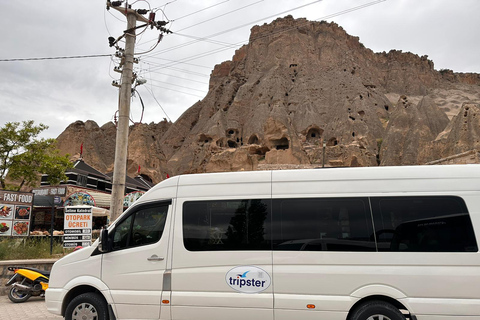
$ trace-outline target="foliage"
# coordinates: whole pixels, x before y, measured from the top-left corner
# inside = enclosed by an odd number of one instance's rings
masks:
[[[12,260],[35,259],[42,259],[62,256],[66,253],[63,249],[62,243],[57,241],[53,241],[52,255],[50,255],[50,237],[26,238],[6,238],[0,238],[0,260]]]
[[[383,139],[381,138],[377,139],[376,138],[378,152],[380,153],[381,148],[383,141]]]
[[[453,71],[449,69],[440,69],[439,72],[443,75],[448,73],[452,73]]]
[[[0,182],[2,189],[20,190],[24,186],[35,186],[39,180],[39,174],[47,174],[51,185],[57,185],[61,180],[66,180],[65,171],[72,166],[68,159],[69,155],[60,156],[59,152],[55,145],[56,139],[37,139],[38,135],[48,127],[42,124],[36,126],[33,120],[28,121],[6,123],[4,127],[0,129]],[[5,180],[7,176],[13,180],[19,181],[18,185],[11,186],[6,184]]]

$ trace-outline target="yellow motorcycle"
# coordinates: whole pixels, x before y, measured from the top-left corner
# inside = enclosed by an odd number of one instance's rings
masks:
[[[8,267],[8,270],[14,272],[14,274],[6,284],[6,286],[12,285],[7,295],[11,301],[15,303],[25,302],[32,296],[44,296],[45,291],[48,287],[50,273],[51,272],[28,267],[18,267]]]

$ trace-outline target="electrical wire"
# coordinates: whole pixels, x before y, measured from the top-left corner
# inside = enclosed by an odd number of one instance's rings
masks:
[[[199,92],[204,93],[205,91],[206,90],[202,90],[189,87],[175,84],[169,82],[157,80],[152,80],[153,82],[166,84],[168,85],[177,87],[190,90]]]
[[[204,37],[200,40],[195,40],[179,45],[178,45],[158,52],[154,54],[157,55],[171,51],[203,41],[206,39],[212,38],[244,27],[275,17],[277,17],[283,14],[291,12],[315,4],[324,0],[315,0],[315,1],[286,10],[263,18],[248,22],[248,23],[244,24],[222,31]],[[174,35],[177,33],[173,33]]]
[[[183,64],[192,66],[202,68],[208,69],[210,72],[211,68],[210,66],[206,66],[197,64],[187,63],[181,63]],[[164,58],[156,57],[150,57],[154,59],[169,61],[170,62],[178,62],[178,60],[173,60]]]
[[[229,0],[225,0],[218,3],[202,9],[196,11],[172,20],[170,20],[172,23],[170,27],[171,30],[172,28],[173,22],[198,13],[202,12],[215,7],[222,4],[231,1]],[[150,40],[144,43],[142,44],[145,44],[149,42],[156,41],[154,40]],[[217,18],[215,17],[210,20]],[[168,4],[172,2],[167,3]],[[175,2],[174,0],[173,2]]]
[[[109,10],[107,10],[110,14],[110,15],[119,21],[122,21],[120,22],[124,23],[126,22],[126,18],[125,20],[123,20],[117,17]]]
[[[106,57],[110,57],[114,55],[112,54],[100,54],[96,55],[86,55],[68,56],[48,57],[27,58],[20,58],[4,59],[0,59],[0,62],[7,62],[30,61],[51,60],[73,59],[91,58]]]
[[[142,106],[142,110],[140,119],[139,123],[142,123],[144,113],[145,109],[145,107],[142,99],[140,94],[136,88],[135,87],[134,92],[139,95],[138,96],[140,100]]]
[[[260,0],[255,2],[236,9],[230,11],[212,18],[199,22],[189,26],[176,31],[176,32],[180,32],[184,30],[188,29],[201,24],[206,23],[219,18],[244,9],[255,5],[261,3],[259,2],[264,2],[264,0]]]
[[[147,69],[141,69],[140,72],[150,73],[154,74],[163,75],[169,77],[176,78],[180,79],[184,81],[194,82],[199,84],[206,85],[208,84],[208,82],[202,81],[200,81],[179,76],[166,73],[164,73],[156,71],[151,71]],[[155,81],[154,79],[153,81]]]
[[[195,14],[199,13],[217,6],[230,1],[231,0],[225,0],[218,3],[205,8],[199,10],[185,15],[174,19],[172,20],[177,21],[186,17],[191,16]]]
[[[169,69],[183,73],[188,74],[195,76],[208,78],[209,76],[209,75],[193,71],[174,67],[169,67],[165,69]],[[143,64],[154,66],[160,66],[160,64],[150,62],[142,61]]]
[[[170,88],[162,86],[150,84],[150,86],[164,89],[188,95],[193,96],[200,98],[204,98],[206,96],[196,95],[198,94],[188,93],[183,91],[177,90]]]
[[[215,49],[178,60],[177,62],[168,64],[161,65],[153,69],[153,71],[162,68],[169,68],[178,64],[187,62],[198,59],[224,51],[230,50],[229,46],[228,48]],[[352,12],[371,6],[384,2],[389,0],[376,0],[359,6],[348,9],[329,15],[316,19],[315,21],[321,20],[328,19],[341,15]],[[276,34],[293,30],[298,28],[298,27],[312,23],[312,21],[308,21],[304,24],[296,25],[295,27],[279,30]],[[225,31],[219,32],[219,34],[228,32],[238,28],[236,27]],[[250,39],[251,42],[267,36],[258,36],[260,37]],[[238,46],[250,40],[246,40],[241,42],[237,43]],[[272,16],[266,18],[265,19],[272,17]],[[272,34],[266,35],[271,36]],[[318,0],[317,2],[322,0]],[[308,5],[313,3],[309,3]]]
[[[172,122],[170,118],[166,112],[156,98],[153,92],[153,90],[151,90],[147,87],[144,88],[151,94],[153,98],[157,103],[165,115],[168,121],[171,122]]]

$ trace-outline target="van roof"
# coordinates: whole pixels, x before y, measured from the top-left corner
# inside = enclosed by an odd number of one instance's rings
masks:
[[[412,166],[382,167],[333,168],[323,169],[311,169],[231,172],[192,174],[182,175],[170,178],[159,183],[142,197],[140,202],[158,200],[162,198],[187,197],[228,196],[242,197],[250,194],[259,196],[304,194],[375,193],[410,191],[438,192],[451,190],[478,191],[480,175],[480,164],[470,165],[434,165]],[[453,179],[463,182],[448,183]]]

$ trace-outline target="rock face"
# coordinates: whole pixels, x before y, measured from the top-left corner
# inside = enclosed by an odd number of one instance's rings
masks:
[[[113,172],[115,151],[116,135],[116,128],[115,124],[110,122],[100,127],[93,121],[76,121],[68,126],[60,135],[57,139],[57,147],[61,150],[63,154],[71,154],[73,159],[78,159],[83,148],[82,156],[87,163],[103,173]],[[140,165],[140,174],[146,178],[156,182],[161,181],[164,177],[160,169],[166,160],[162,161],[161,152],[157,146],[158,140],[167,130],[171,126],[170,122],[164,121],[157,124],[137,124],[130,127],[127,169],[128,175],[134,178],[138,173],[138,168]]]
[[[255,170],[264,165],[303,165],[362,166],[419,164],[471,148],[479,148],[477,111],[480,100],[480,76],[476,74],[457,74],[448,70],[436,71],[432,62],[427,57],[399,51],[375,53],[361,44],[358,38],[349,35],[335,23],[313,22],[288,16],[266,25],[252,27],[249,44],[237,50],[232,60],[216,66],[211,74],[209,91],[205,98],[188,109],[176,122],[133,126],[130,133],[128,173],[133,176],[140,165],[142,174],[157,182],[166,176],[184,173],[223,171]],[[92,121],[72,123],[58,139],[61,151],[73,154],[78,153],[80,141],[90,141],[84,145],[84,159],[100,170],[112,170],[115,144],[115,125],[107,124],[100,128]]]

